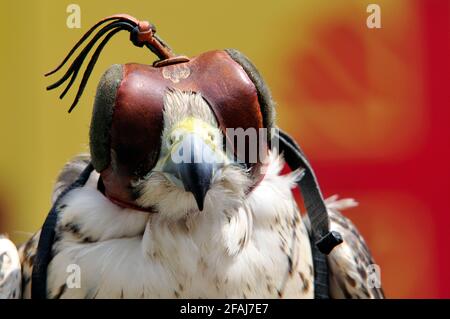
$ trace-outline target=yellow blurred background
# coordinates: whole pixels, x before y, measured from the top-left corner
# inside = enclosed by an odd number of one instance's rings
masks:
[[[150,63],[155,59],[146,49],[136,48],[128,41],[128,33],[120,33],[109,42],[99,59],[77,108],[69,116],[68,111],[74,92],[61,101],[57,98],[60,92],[44,90],[55,78],[47,79],[42,75],[57,65],[82,34],[99,19],[115,13],[126,13],[156,24],[159,35],[178,53],[192,56],[211,49],[235,48],[246,54],[260,70],[278,103],[278,124],[295,135],[315,165],[325,194],[330,196],[337,191],[344,196],[355,196],[362,205],[349,215],[362,230],[381,266],[387,294],[391,297],[420,297],[449,296],[447,288],[440,288],[438,276],[424,283],[424,275],[436,271],[436,238],[432,237],[438,222],[430,217],[431,209],[424,200],[415,197],[415,191],[406,192],[398,182],[385,189],[379,180],[372,185],[362,174],[332,175],[341,167],[355,173],[358,167],[376,167],[392,162],[399,166],[418,153],[426,142],[427,131],[432,124],[424,102],[423,76],[424,72],[423,30],[420,26],[419,8],[425,6],[419,1],[376,1],[382,8],[382,29],[376,30],[366,28],[366,8],[370,1],[305,1],[289,0],[267,1],[138,1],[58,1],[45,0],[41,1],[0,1],[1,71],[0,139],[2,143],[0,161],[0,232],[5,232],[17,243],[23,242],[41,226],[50,207],[50,198],[54,181],[60,169],[72,156],[88,150],[88,132],[95,89],[100,76],[110,64],[131,62]],[[81,29],[70,29],[66,26],[67,6],[73,2],[81,7]],[[394,215],[400,211],[411,211],[415,214],[405,219]],[[410,238],[415,243],[408,248]]]

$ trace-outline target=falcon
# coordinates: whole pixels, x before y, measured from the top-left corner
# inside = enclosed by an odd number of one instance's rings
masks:
[[[346,298],[384,298],[378,275],[373,273],[376,266],[364,240],[353,224],[339,212],[357,205],[353,199],[340,199],[336,196],[324,200],[310,164],[295,141],[275,124],[275,109],[269,90],[253,64],[240,52],[230,49],[206,52],[191,58],[175,55],[163,40],[156,35],[154,26],[127,15],[115,15],[102,20],[90,29],[53,73],[58,71],[93,32],[100,28],[73,62],[61,79],[48,88],[53,89],[68,81],[62,96],[68,91],[89,51],[102,38],[87,66],[70,112],[77,103],[103,46],[116,33],[123,30],[130,32],[130,39],[136,46],[149,48],[160,59],[151,65],[131,63],[111,66],[100,79],[94,104],[90,130],[90,154],[78,155],[64,166],[54,187],[51,209],[41,229],[18,249],[6,238],[0,238],[0,296],[4,298]],[[302,215],[292,192],[295,187],[300,188],[306,211]],[[292,169],[289,173],[282,173],[286,164]]]

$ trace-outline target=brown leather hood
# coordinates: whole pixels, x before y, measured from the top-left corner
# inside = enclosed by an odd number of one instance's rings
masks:
[[[119,14],[104,18],[87,31],[58,66],[45,75],[50,75],[60,70],[70,59],[83,43],[87,43],[74,59],[61,78],[46,88],[52,90],[67,82],[61,98],[69,91],[90,51],[99,42],[85,70],[76,95],[69,112],[76,106],[86,86],[87,81],[104,46],[114,34],[123,31],[129,32],[131,42],[138,47],[146,47],[160,59],[151,65],[136,64],[114,65],[107,70],[99,83],[95,100],[90,132],[91,159],[93,166],[101,175],[100,189],[113,200],[124,205],[135,205],[136,194],[133,194],[132,182],[145,176],[156,164],[161,146],[161,137],[164,126],[163,109],[164,92],[174,88],[183,91],[191,91],[200,93],[211,108],[224,134],[228,128],[256,129],[273,127],[274,109],[269,90],[256,69],[248,59],[237,51],[231,49],[207,52],[190,59],[184,56],[177,56],[161,38],[156,35],[156,28],[148,22],[139,20],[126,14]],[[250,164],[248,159],[250,143],[246,143],[246,154],[240,154],[231,147],[236,141],[225,134],[226,138],[227,152],[233,151],[235,156],[250,167],[256,184],[262,178],[258,168],[267,149],[269,137],[257,141],[258,161]]]
[[[224,51],[211,51],[193,58],[186,62],[176,63],[157,67],[140,64],[124,64],[123,69],[123,77],[117,89],[112,120],[110,142],[111,156],[110,165],[101,172],[107,195],[114,198],[128,201],[133,200],[130,182],[144,176],[153,168],[157,161],[160,149],[162,131],[164,126],[163,119],[163,98],[166,91],[174,88],[184,91],[200,92],[211,108],[221,128],[225,134],[227,128],[253,128],[258,129],[263,127],[263,121],[256,88],[242,67],[237,63]]]

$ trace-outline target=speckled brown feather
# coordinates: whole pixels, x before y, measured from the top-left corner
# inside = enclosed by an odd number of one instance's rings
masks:
[[[18,249],[20,260],[22,267],[22,298],[27,299],[31,297],[31,280],[33,265],[34,260],[37,249],[40,233],[39,231],[33,235],[28,241],[21,245]]]
[[[371,285],[371,276],[370,272],[371,266],[376,264],[362,236],[353,223],[338,211],[358,205],[351,199],[338,200],[337,195],[326,200],[330,218],[330,228],[339,232],[343,236],[344,242],[340,245],[336,247],[328,257],[330,276],[330,293],[332,298],[373,299],[380,299],[384,298],[384,293],[382,287],[374,287],[373,282]]]
[[[36,252],[40,234],[40,230],[26,242],[19,247],[18,250],[22,267],[22,298],[31,298],[31,279],[34,259]],[[75,157],[64,166],[59,175],[55,184],[52,196],[52,205],[56,200],[60,193],[74,182],[89,163],[90,159],[90,155],[82,154]]]

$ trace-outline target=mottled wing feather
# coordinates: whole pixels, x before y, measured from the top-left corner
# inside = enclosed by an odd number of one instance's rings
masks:
[[[40,235],[40,231],[36,232],[30,239],[19,248],[20,262],[22,266],[22,292],[23,298],[31,298],[31,278],[34,260]],[[90,162],[90,156],[82,154],[75,157],[64,166],[57,179],[55,184],[52,196],[52,205],[61,193],[61,192],[73,183],[79,176],[84,169]]]
[[[17,250],[15,245],[7,238],[3,236],[0,236],[0,299],[16,299],[21,297],[21,267]]]
[[[19,250],[20,261],[22,268],[22,298],[31,298],[31,280],[33,265],[37,249],[40,233],[39,231],[33,235],[30,239],[19,247],[18,252]]]
[[[351,199],[338,200],[337,195],[326,200],[326,202],[330,217],[330,229],[338,231],[343,236],[344,242],[333,250],[328,257],[330,276],[330,294],[332,298],[371,298],[376,299],[385,298],[381,285],[380,277],[374,278],[373,272],[375,263],[371,254],[363,238],[353,223],[339,212],[340,210],[356,206],[356,202]]]
[[[80,154],[69,161],[65,164],[58,177],[53,190],[52,199],[53,204],[61,193],[63,191],[74,182],[75,182],[84,169],[89,164],[90,160],[90,155],[86,154]]]

